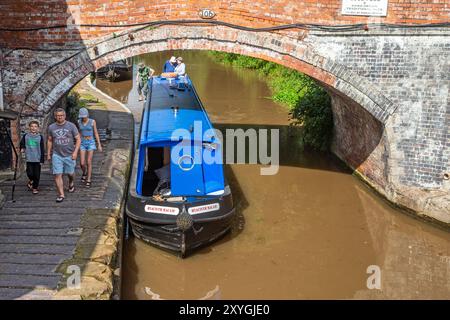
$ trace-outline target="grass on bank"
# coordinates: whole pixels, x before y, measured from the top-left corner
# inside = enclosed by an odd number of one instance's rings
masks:
[[[290,116],[291,124],[297,126],[301,126],[303,131],[302,140],[303,145],[310,147],[316,150],[325,151],[329,149],[332,134],[333,124],[331,105],[331,100],[327,92],[321,87],[311,78],[299,72],[271,62],[251,57],[236,54],[214,51],[210,51],[209,54],[215,61],[237,67],[255,70],[266,79],[271,90],[273,100],[288,107],[290,111]]]
[[[107,106],[102,102],[100,102],[97,98],[92,95],[88,93],[80,93],[74,89],[72,89],[67,96],[66,102],[68,119],[73,122],[78,121],[78,114],[80,109],[84,107],[84,108],[88,108],[95,104],[96,107],[100,107]]]

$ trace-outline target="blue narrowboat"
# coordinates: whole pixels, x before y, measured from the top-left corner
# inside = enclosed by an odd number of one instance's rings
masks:
[[[154,245],[174,251],[183,258],[194,249],[208,244],[222,236],[230,229],[235,210],[230,188],[224,176],[222,142],[218,134],[214,129],[189,77],[169,78],[159,76],[148,79],[149,88],[143,112],[139,135],[134,152],[126,206],[126,212],[132,232],[136,237]]]

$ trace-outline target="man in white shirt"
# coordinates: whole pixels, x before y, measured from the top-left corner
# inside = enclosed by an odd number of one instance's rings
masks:
[[[183,64],[183,59],[182,57],[178,57],[177,59],[177,63],[178,63],[175,69],[175,73],[179,74],[177,75],[180,76],[185,76],[186,72],[186,67],[184,63]]]

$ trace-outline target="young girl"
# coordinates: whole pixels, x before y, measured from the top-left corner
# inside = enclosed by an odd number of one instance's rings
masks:
[[[86,184],[86,188],[91,186],[92,165],[92,161],[94,150],[97,150],[96,143],[97,140],[98,151],[102,152],[102,147],[98,133],[95,120],[90,118],[87,108],[81,108],[79,111],[79,118],[78,122],[79,130],[81,135],[80,158],[80,163],[83,174],[81,180]],[[86,153],[87,155],[87,162],[86,159]]]
[[[40,180],[41,164],[44,163],[44,140],[43,136],[39,132],[39,122],[34,120],[29,122],[28,126],[31,131],[23,136],[20,142],[20,148],[22,152],[25,152],[26,160],[26,171],[29,181],[27,186],[31,190],[33,194],[37,194]]]

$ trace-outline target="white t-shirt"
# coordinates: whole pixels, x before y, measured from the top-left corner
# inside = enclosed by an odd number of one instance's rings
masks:
[[[186,72],[185,73],[185,68],[186,68],[184,63],[180,63],[182,64],[177,65],[175,69],[175,73],[176,73],[181,76],[184,76]]]

